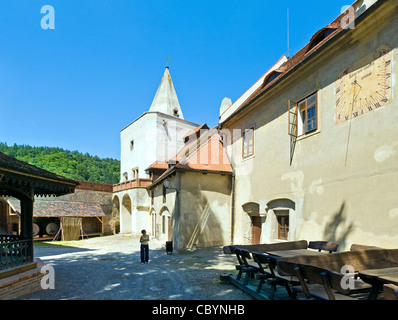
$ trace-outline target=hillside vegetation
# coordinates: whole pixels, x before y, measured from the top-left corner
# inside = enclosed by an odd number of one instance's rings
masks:
[[[112,184],[119,183],[120,161],[115,159],[107,158],[102,159],[97,156],[92,156],[87,153],[83,154],[76,151],[65,150],[61,148],[51,147],[34,147],[26,145],[18,145],[8,146],[6,143],[0,142],[0,152],[20,160],[57,174],[75,180]]]

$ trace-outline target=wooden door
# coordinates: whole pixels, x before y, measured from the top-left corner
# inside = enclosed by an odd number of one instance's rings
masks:
[[[252,223],[252,244],[258,244],[260,243],[261,231],[261,217],[259,216],[253,216],[251,217]]]

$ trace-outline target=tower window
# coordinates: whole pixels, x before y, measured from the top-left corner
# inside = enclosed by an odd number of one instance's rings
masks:
[[[173,115],[177,117],[179,117],[179,113],[177,108],[174,108],[173,111]]]
[[[133,168],[132,171],[132,180],[134,180],[138,179],[138,175],[139,169],[137,168]]]

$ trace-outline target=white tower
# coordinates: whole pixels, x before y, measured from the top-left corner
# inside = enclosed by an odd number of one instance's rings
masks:
[[[121,132],[121,182],[129,180],[134,180],[138,178],[148,178],[144,170],[156,161],[165,162],[174,156],[183,147],[184,143],[183,138],[189,131],[198,126],[197,124],[184,120],[183,115],[172,80],[168,67],[166,67],[161,81],[149,110],[125,127]]]

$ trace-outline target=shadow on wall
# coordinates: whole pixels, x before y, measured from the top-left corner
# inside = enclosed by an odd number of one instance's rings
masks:
[[[200,192],[190,193],[189,199],[191,200],[189,207],[191,212],[183,212],[179,226],[180,230],[180,250],[191,249],[198,247],[208,247],[224,245],[224,232],[222,228],[220,220],[216,213],[212,210],[211,206],[207,198]]]
[[[353,223],[347,224],[347,219],[345,206],[345,202],[343,202],[338,212],[336,212],[330,221],[325,227],[324,234],[324,239],[330,241],[335,242],[339,244],[339,248],[345,248],[347,244],[346,242],[349,235],[353,230],[354,226]]]

